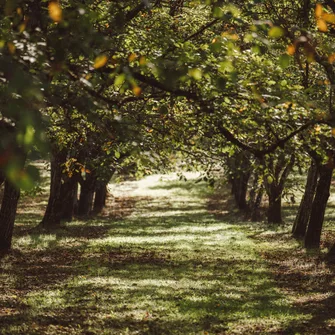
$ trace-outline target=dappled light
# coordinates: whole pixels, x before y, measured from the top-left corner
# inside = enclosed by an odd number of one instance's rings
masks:
[[[30,1],[7,0],[0,4],[0,335],[56,335],[231,335],[235,334],[318,335],[335,334],[335,195],[334,191],[335,147],[335,1],[263,0],[148,0],[88,1],[66,0]]]
[[[74,221],[64,225],[52,233],[33,231],[28,235],[15,237],[13,253],[2,259],[1,280],[8,289],[4,292],[1,304],[3,329],[3,334],[19,334],[32,328],[36,334],[57,333],[79,334],[83,331],[103,334],[112,331],[117,333],[188,334],[200,332],[234,334],[284,333],[292,331],[309,322],[314,315],[293,307],[294,298],[278,288],[270,268],[264,260],[277,254],[268,241],[277,234],[259,229],[257,236],[249,237],[253,234],[248,223],[231,224],[220,219],[206,210],[208,200],[203,196],[212,192],[205,183],[165,181],[148,178],[138,182],[133,181],[129,192],[130,182],[112,185],[116,194],[128,197],[133,191],[135,200],[127,203],[132,207],[128,215],[115,221],[110,217],[105,216],[85,222]],[[184,203],[194,205],[194,212],[187,211],[182,215]],[[286,251],[290,254],[293,246],[289,243]],[[192,185],[194,192],[184,192]],[[331,296],[318,296],[318,301]],[[285,253],[285,246],[281,246],[281,253]],[[174,213],[171,208],[182,208]]]

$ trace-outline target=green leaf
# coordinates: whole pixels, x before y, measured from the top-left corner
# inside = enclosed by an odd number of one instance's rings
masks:
[[[219,7],[217,7],[217,6],[213,8],[213,17],[216,18],[222,18],[224,14],[223,10]]]
[[[200,69],[196,68],[192,69],[191,68],[188,72],[189,76],[190,76],[196,80],[201,80],[202,76],[202,71]]]
[[[123,74],[118,75],[115,79],[114,84],[116,86],[120,86],[124,83],[126,78],[125,79],[125,74],[121,73]]]
[[[276,26],[275,26],[271,28],[268,33],[268,36],[272,38],[278,38],[282,37],[285,33],[284,29],[280,27]]]
[[[284,54],[280,56],[279,61],[280,66],[284,69],[288,67],[290,63],[290,56],[286,54]]]

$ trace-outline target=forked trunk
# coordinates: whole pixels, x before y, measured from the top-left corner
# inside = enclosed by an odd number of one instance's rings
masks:
[[[330,193],[330,188],[332,177],[333,168],[328,166],[319,166],[319,179],[317,184],[316,191],[312,206],[311,213],[305,237],[304,244],[306,248],[319,248],[320,244],[321,235],[325,212],[327,203]]]
[[[292,232],[293,237],[298,238],[302,238],[305,236],[308,222],[311,214],[312,206],[317,184],[318,172],[316,163],[312,160],[308,173],[304,194],[301,201],[298,212],[293,225]]]

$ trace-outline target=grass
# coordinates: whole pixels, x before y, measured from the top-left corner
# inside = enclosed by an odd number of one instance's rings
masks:
[[[218,199],[204,183],[194,183],[191,176],[189,182],[179,182],[175,176],[152,176],[140,181],[130,181],[111,186],[113,195],[106,211],[101,217],[87,221],[73,221],[53,231],[36,230],[32,229],[42,217],[45,193],[33,200],[24,198],[18,216],[12,253],[1,260],[0,285],[0,334],[157,334],[333,334],[335,329],[332,270],[316,255],[307,255],[297,242],[291,240],[286,227],[267,227],[262,224],[251,224],[232,214],[225,194]]]

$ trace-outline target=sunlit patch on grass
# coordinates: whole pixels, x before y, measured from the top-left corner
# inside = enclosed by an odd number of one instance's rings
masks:
[[[31,308],[31,313],[33,309],[35,311],[40,310],[54,308],[64,308],[64,303],[65,301],[63,297],[63,294],[60,289],[55,289],[57,290],[41,290],[41,292],[37,291],[32,292],[27,294],[25,298],[21,301]]]
[[[195,183],[188,174],[189,182],[180,181],[174,176],[151,176],[139,182],[126,182],[113,185],[113,196],[132,198],[131,208],[126,208],[127,216],[117,220],[111,217],[66,223],[52,233],[38,232],[16,237],[13,245],[18,254],[9,256],[1,267],[0,274],[12,292],[5,300],[0,300],[0,310],[9,310],[4,319],[3,335],[40,334],[148,334],[181,334],[290,334],[292,324],[310,318],[291,307],[292,300],[278,289],[266,264],[265,252],[270,248],[267,239],[278,233],[278,229],[254,225],[237,219],[229,222],[219,219],[206,210],[207,195],[213,191],[204,183]],[[111,198],[109,205],[116,201]]]
[[[46,249],[49,248],[57,243],[57,236],[54,234],[34,234],[32,235],[28,235],[20,237],[16,239],[15,244],[17,248],[35,248],[38,250]]]

